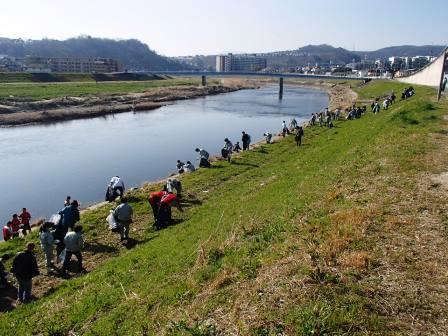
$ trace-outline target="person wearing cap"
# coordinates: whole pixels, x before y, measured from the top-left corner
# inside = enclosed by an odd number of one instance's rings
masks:
[[[113,212],[115,219],[119,222],[120,226],[120,239],[121,241],[128,240],[129,228],[130,224],[132,221],[133,211],[132,207],[128,204],[126,196],[121,198],[121,203]]]
[[[32,285],[32,278],[39,275],[39,271],[36,258],[33,252],[35,244],[30,242],[26,246],[25,251],[18,253],[14,259],[12,265],[11,271],[17,279],[18,285],[18,301],[22,303],[26,303],[30,301],[31,297]]]
[[[70,205],[71,203],[71,196],[67,196],[65,200],[64,201],[64,207]]]

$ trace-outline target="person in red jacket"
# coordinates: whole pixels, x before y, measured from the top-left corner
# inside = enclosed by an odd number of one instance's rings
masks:
[[[11,221],[11,227],[14,235],[18,235],[20,229],[21,223],[19,219],[17,214],[15,214],[11,217],[13,217]]]
[[[177,196],[171,192],[168,192],[162,196],[159,207],[155,224],[156,228],[161,228],[165,227],[172,221],[171,210],[171,206],[176,206],[179,211],[183,211],[181,207],[180,202]]]
[[[151,192],[149,198],[149,202],[151,207],[153,211],[154,220],[157,220],[157,216],[160,204],[160,202],[162,198],[168,192],[164,191],[161,191],[157,192]]]
[[[22,212],[19,216],[20,219],[22,224],[23,232],[26,233],[26,231],[32,232],[31,231],[30,223],[31,215],[27,210],[28,209],[24,208],[23,207]]]

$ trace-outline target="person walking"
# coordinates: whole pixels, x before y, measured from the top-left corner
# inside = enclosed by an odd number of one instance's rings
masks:
[[[119,223],[120,227],[120,239],[121,241],[128,240],[129,228],[130,224],[132,221],[133,210],[131,206],[128,204],[126,196],[121,198],[121,203],[113,212],[113,214],[115,218]]]
[[[250,145],[251,139],[250,135],[248,134],[244,131],[242,131],[242,139],[243,151],[248,150]]]
[[[37,261],[33,252],[36,244],[29,242],[26,246],[26,250],[17,254],[13,261],[11,272],[13,273],[17,280],[18,284],[18,301],[21,303],[26,303],[31,300],[32,286],[32,278],[40,274],[38,268]]]
[[[286,134],[289,134],[289,132],[285,121],[283,121],[282,124],[282,135],[284,138]]]
[[[53,256],[54,240],[55,242],[53,235],[50,231],[51,227],[52,227],[53,223],[49,222],[45,222],[41,227],[39,237],[42,249],[45,255],[45,257],[47,272],[51,272],[52,271],[54,267],[53,262]]]
[[[82,256],[81,251],[84,247],[84,239],[82,233],[83,227],[78,224],[73,231],[67,233],[64,239],[65,249],[66,251],[62,269],[62,274],[67,274],[67,268],[73,254],[77,257],[78,265],[78,269],[80,272],[85,271],[82,265]]]
[[[299,126],[298,126],[295,131],[295,138],[296,146],[301,146],[302,142],[302,139],[304,135],[303,127]]]

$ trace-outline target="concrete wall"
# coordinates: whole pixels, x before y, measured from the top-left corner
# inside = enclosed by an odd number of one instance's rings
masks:
[[[445,49],[440,56],[431,63],[426,66],[412,75],[400,78],[395,78],[399,81],[411,84],[420,85],[424,85],[428,86],[439,87],[441,79],[441,75],[443,70],[443,67],[447,53],[448,53],[448,49]]]

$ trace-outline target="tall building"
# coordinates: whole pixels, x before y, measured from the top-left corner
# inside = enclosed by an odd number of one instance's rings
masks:
[[[216,71],[219,72],[233,72],[231,71],[242,72],[246,71],[249,72],[255,72],[263,69],[267,67],[267,62],[266,58],[261,57],[254,55],[237,55],[230,54],[226,55],[220,55],[216,56]]]

